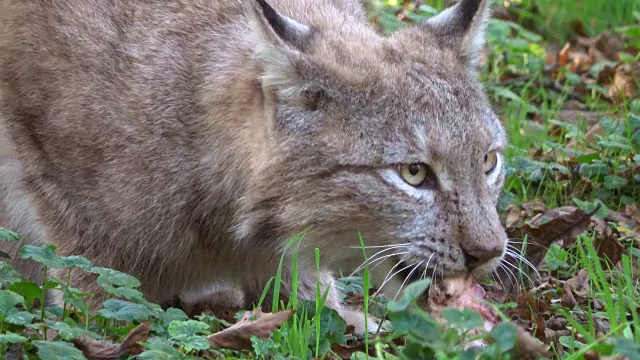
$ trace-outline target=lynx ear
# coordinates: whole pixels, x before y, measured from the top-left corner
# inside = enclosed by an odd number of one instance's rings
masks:
[[[255,0],[258,6],[256,10],[258,19],[262,27],[262,31],[267,35],[268,34],[271,41],[281,42],[299,49],[304,47],[308,38],[311,34],[311,29],[307,26],[283,15],[277,13],[275,9],[268,3],[264,0]]]
[[[297,92],[296,62],[301,59],[302,53],[309,42],[312,32],[310,27],[286,16],[280,14],[268,3],[264,0],[253,0],[249,2],[250,20],[256,39],[254,52],[256,57],[264,66],[264,71],[262,76],[263,84],[269,87],[274,86],[283,92],[293,95]]]
[[[489,0],[461,0],[455,5],[445,10],[438,15],[430,19],[424,24],[431,32],[435,34],[443,45],[451,47],[458,50],[462,58],[472,65],[476,64],[480,51],[485,43],[485,28],[490,15],[490,9]]]

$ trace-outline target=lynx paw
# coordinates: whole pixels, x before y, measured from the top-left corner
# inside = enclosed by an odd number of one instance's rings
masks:
[[[348,326],[354,326],[355,330],[354,331],[355,334],[364,334],[365,328],[365,315],[362,311],[343,309],[338,311],[340,315],[346,322]],[[366,320],[366,325],[369,333],[376,333],[378,330],[380,324],[380,320],[374,316],[368,315]]]

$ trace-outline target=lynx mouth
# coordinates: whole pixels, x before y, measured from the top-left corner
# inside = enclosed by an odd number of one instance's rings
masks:
[[[432,280],[442,281],[465,277],[469,277],[478,280],[482,278],[496,270],[502,260],[502,257],[497,257],[472,270],[466,269],[448,269],[437,265],[426,268],[422,265],[417,265],[406,261],[400,261],[399,268],[402,269],[398,274],[403,282],[409,283],[428,277],[432,278]]]
[[[426,268],[422,265],[417,265],[406,261],[401,261],[398,267],[402,269],[399,273],[400,278],[408,283],[426,278],[427,277],[431,278],[434,280],[441,281],[464,276],[471,276],[470,272],[463,270],[455,270],[447,269],[445,272],[444,268],[437,265]]]

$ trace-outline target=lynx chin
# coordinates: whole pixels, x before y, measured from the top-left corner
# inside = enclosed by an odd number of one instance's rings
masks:
[[[375,285],[392,298],[411,280],[423,277],[442,279],[471,275],[478,278],[495,270],[505,252],[507,240],[495,207],[504,182],[504,132],[486,97],[475,72],[489,12],[488,0],[463,0],[430,20],[383,37],[368,22],[359,0],[121,0],[0,0],[0,225],[22,233],[26,242],[56,244],[61,255],[83,255],[102,267],[114,268],[140,278],[148,300],[167,305],[177,297],[195,302],[218,298],[216,292],[229,288],[240,290],[246,306],[255,303],[268,279],[273,276],[288,240],[304,231],[299,247],[300,299],[314,299],[317,276],[312,249],[319,248],[322,262],[321,285],[330,292],[327,303],[363,331],[363,314],[341,305],[332,273],[354,271],[363,261],[359,232],[367,245]],[[73,272],[72,285],[97,294],[94,308],[102,297],[92,274]],[[40,269],[24,261],[17,266],[35,276]],[[292,267],[285,263],[285,279]]]

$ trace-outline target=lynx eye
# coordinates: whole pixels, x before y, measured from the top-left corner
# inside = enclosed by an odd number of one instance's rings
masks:
[[[487,153],[484,156],[483,170],[485,173],[487,175],[491,173],[495,170],[498,160],[497,152],[495,150]]]
[[[426,164],[418,163],[411,164],[400,164],[398,170],[404,181],[413,186],[419,186],[424,183],[427,178],[429,174],[429,170]]]

